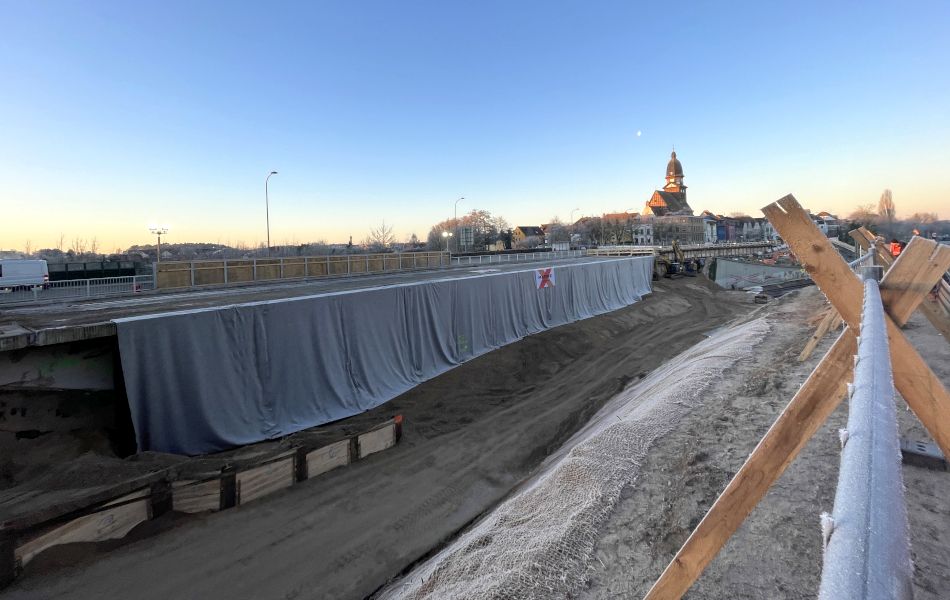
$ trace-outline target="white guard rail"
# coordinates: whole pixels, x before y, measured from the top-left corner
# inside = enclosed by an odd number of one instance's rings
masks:
[[[490,264],[504,264],[516,262],[529,262],[583,257],[587,254],[587,250],[571,250],[569,251],[552,251],[527,253],[496,254],[472,256],[460,256],[452,257],[451,262],[452,266],[474,266]]]
[[[44,284],[21,286],[10,288],[0,288],[0,304],[34,303],[48,300],[55,301],[113,296],[131,295],[153,289],[153,278],[149,275],[59,281],[49,282]]]

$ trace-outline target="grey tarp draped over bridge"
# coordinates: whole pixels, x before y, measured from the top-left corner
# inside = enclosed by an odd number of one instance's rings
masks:
[[[369,410],[461,363],[533,333],[628,306],[651,291],[652,256],[553,266],[554,285],[539,289],[537,269],[429,281],[116,320],[122,369],[139,449],[194,455],[212,452],[288,434]]]

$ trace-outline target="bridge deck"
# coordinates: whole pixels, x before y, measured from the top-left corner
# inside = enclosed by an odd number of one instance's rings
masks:
[[[62,303],[12,307],[0,310],[0,351],[32,346],[38,346],[112,336],[116,334],[112,319],[184,310],[218,307],[250,302],[263,301],[444,279],[462,279],[490,273],[524,270],[582,262],[611,260],[605,257],[583,257],[542,262],[487,265],[478,267],[458,267],[443,269],[313,280],[302,280],[189,290],[147,292],[134,297],[110,298]]]

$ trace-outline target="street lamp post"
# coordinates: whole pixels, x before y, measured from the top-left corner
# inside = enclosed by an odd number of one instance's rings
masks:
[[[168,228],[164,226],[150,226],[149,229],[152,234],[157,236],[157,249],[156,262],[160,262],[161,258],[161,236],[168,233]]]
[[[445,250],[448,251],[449,238],[453,237],[453,232],[443,231],[442,236],[445,241]]]
[[[460,201],[465,199],[464,197],[460,197],[455,201],[454,210],[454,216],[455,234],[457,237],[458,233],[457,209],[457,206]],[[456,251],[458,251],[458,242],[456,242]],[[451,235],[448,237],[452,237]]]
[[[271,171],[265,179],[265,203],[266,213],[267,235],[267,253],[270,257],[270,249],[271,245],[270,243],[269,220],[269,193],[268,188],[269,178],[274,175],[279,173],[276,171]]]
[[[569,249],[573,242],[574,230],[575,232],[574,225],[573,213],[580,209],[579,208],[575,208],[570,211],[570,218],[569,216],[570,224],[570,228]]]

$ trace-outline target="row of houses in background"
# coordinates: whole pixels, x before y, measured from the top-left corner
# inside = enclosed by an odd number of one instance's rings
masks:
[[[566,226],[555,224],[516,227],[512,234],[512,242],[515,246],[556,244],[569,239],[572,246],[589,245],[671,245],[674,240],[684,244],[730,243],[779,239],[778,235],[767,219],[747,216],[724,216],[705,211],[696,216],[687,201],[683,168],[674,151],[666,168],[666,182],[662,190],[656,190],[646,203],[643,212],[606,213],[599,217],[583,217]],[[818,227],[829,238],[839,234],[839,219],[826,211],[810,215]]]

